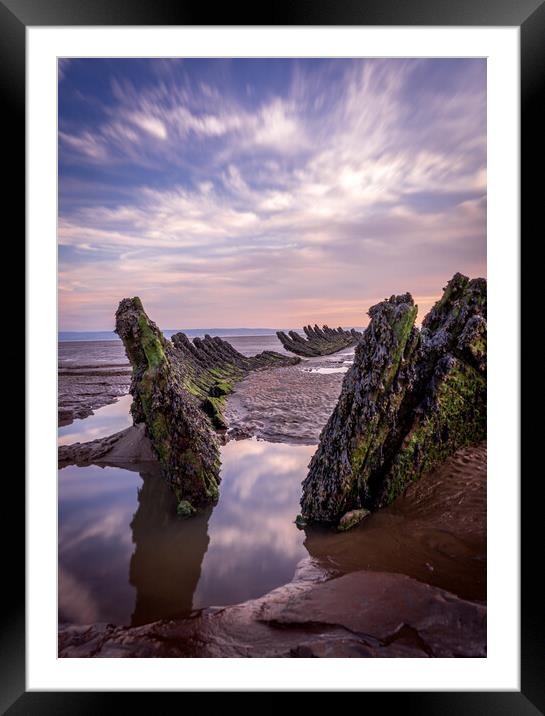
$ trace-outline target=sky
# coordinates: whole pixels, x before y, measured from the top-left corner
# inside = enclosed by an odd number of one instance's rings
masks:
[[[58,122],[59,190],[59,330],[112,330],[116,308],[122,297],[140,296],[150,317],[163,328],[248,327],[293,328],[312,323],[349,327],[366,325],[368,307],[391,295],[410,291],[419,307],[420,321],[456,270],[473,277],[486,275],[486,59],[60,59],[59,64]]]

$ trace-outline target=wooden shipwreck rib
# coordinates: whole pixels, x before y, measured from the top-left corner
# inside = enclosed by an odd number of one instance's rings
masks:
[[[135,424],[144,423],[153,448],[167,480],[176,494],[179,514],[192,514],[196,508],[214,501],[218,498],[220,477],[219,441],[216,431],[226,427],[223,411],[226,397],[232,390],[234,385],[252,371],[296,364],[300,359],[265,350],[257,356],[247,357],[235,350],[228,342],[216,337],[207,336],[190,341],[184,333],[177,333],[169,340],[165,338],[155,323],[148,318],[139,297],[121,300],[116,313],[116,331],[123,342],[127,356],[133,369],[130,391],[133,397],[131,412]]]
[[[364,335],[354,329],[346,330],[341,328],[333,329],[325,325],[321,329],[317,324],[313,327],[309,325],[303,328],[306,338],[294,331],[287,333],[278,330],[277,335],[285,349],[302,357],[314,357],[332,354],[349,347],[355,346]]]
[[[421,329],[414,327],[417,308],[410,293],[394,296],[369,309],[371,321],[356,349],[354,362],[346,374],[337,405],[322,432],[318,448],[311,461],[308,474],[304,482],[299,523],[312,522],[340,523],[341,529],[350,526],[373,510],[391,502],[412,482],[454,453],[460,447],[478,443],[486,438],[487,284],[484,278],[470,279],[457,272],[448,283],[441,298],[423,320]]]

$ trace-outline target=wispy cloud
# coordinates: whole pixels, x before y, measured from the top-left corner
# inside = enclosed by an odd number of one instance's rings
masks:
[[[369,303],[405,289],[432,300],[455,270],[485,273],[486,219],[485,61],[406,60],[341,61],[247,61],[147,63],[147,74],[135,80],[127,64],[69,65],[63,81],[59,136],[61,213],[59,222],[61,319],[63,328],[102,328],[110,325],[118,299],[138,293],[153,310],[153,317],[165,326],[252,325],[290,326],[311,320],[361,326]],[[91,119],[82,109],[82,94],[89,93],[89,74],[97,78]]]

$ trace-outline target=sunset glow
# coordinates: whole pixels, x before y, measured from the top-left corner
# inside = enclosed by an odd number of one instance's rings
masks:
[[[310,323],[349,326],[366,326],[368,307],[394,293],[412,292],[422,318],[456,270],[473,277],[486,275],[486,60],[150,60],[59,60],[59,329],[64,330],[112,330],[118,300],[139,294],[151,318],[163,328],[235,327],[291,328]]]

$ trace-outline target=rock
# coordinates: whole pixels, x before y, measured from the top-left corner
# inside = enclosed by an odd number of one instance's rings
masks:
[[[481,657],[486,656],[486,606],[461,599],[448,592],[399,574],[384,572],[358,571],[315,585],[291,599],[265,599],[259,616],[264,623],[288,630],[304,629],[307,624],[326,636],[329,628],[332,639],[320,639],[313,643],[321,649],[317,655],[330,656],[357,655],[343,652],[336,654],[330,648],[320,654],[325,645],[332,646],[341,639],[356,637],[358,646],[370,650],[369,656],[448,657],[460,656]],[[339,627],[345,630],[343,635],[338,632]],[[390,648],[395,646],[403,649],[399,651]],[[314,640],[308,639],[310,646]]]
[[[104,625],[59,625],[58,657],[244,657],[248,658],[287,657],[405,657],[415,658],[486,657],[486,605],[461,599],[448,592],[399,574],[383,572],[359,571],[318,583],[300,580],[281,587],[260,598],[237,605],[201,610],[189,618],[166,620],[135,627]]]
[[[338,527],[338,531],[346,531],[350,529],[360,522],[366,517],[370,514],[369,510],[362,508],[356,510],[352,510],[344,514],[342,518],[340,519]]]
[[[325,324],[321,330],[316,324],[313,328],[309,325],[303,328],[306,338],[304,338],[299,334],[294,331],[290,331],[288,336],[285,332],[278,331],[277,334],[285,349],[298,355],[305,357],[311,357],[327,355],[334,353],[346,348],[356,345],[363,335],[353,329],[348,331],[341,328],[331,329]]]
[[[125,351],[133,370],[130,389],[133,399],[131,411],[135,424],[143,423],[161,467],[179,502],[187,500],[193,507],[199,508],[216,500],[218,496],[220,463],[217,430],[226,428],[223,412],[225,397],[232,389],[234,384],[246,375],[249,371],[294,364],[299,360],[268,351],[252,357],[243,356],[224,340],[207,336],[203,339],[196,338],[193,344],[183,333],[174,334],[171,341],[165,339],[158,327],[146,314],[139,297],[121,300],[116,313],[116,331],[123,342]]]
[[[346,374],[338,403],[321,434],[318,448],[310,463],[308,476],[303,483],[302,514],[307,521],[337,523],[345,512],[363,508],[373,510],[391,502],[415,479],[455,452],[459,447],[479,442],[486,437],[486,281],[456,274],[448,284],[442,297],[424,320],[420,332],[414,325],[417,309],[410,294],[394,296],[372,307],[369,312],[371,321],[356,349],[354,363]]]
[[[156,458],[149,440],[145,433],[145,428],[144,424],[138,424],[112,435],[92,441],[58,446],[58,463],[60,468],[73,464],[80,465],[96,464],[113,465],[124,465],[132,463],[141,463],[155,462]]]

